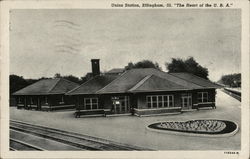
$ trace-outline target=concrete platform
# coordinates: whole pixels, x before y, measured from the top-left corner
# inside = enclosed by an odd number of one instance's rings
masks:
[[[129,116],[107,117],[75,118],[73,112],[46,112],[22,110],[10,107],[10,118],[13,119],[51,127],[69,131],[73,131],[79,133],[102,138],[126,144],[158,150],[230,150],[240,150],[241,130],[240,102],[221,91],[218,89],[216,100],[217,109],[209,109],[190,112],[185,112],[181,114],[175,115],[156,116],[144,117]],[[191,120],[194,119],[217,119],[235,121],[239,126],[239,131],[234,136],[226,138],[212,138],[196,137],[176,135],[158,133],[149,131],[146,128],[149,124],[160,121],[180,121]]]

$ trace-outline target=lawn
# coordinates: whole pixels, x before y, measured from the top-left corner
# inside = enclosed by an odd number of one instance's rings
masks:
[[[240,150],[241,128],[240,114],[241,110],[240,106],[240,102],[226,94],[218,90],[216,100],[217,109],[211,109],[187,112],[177,115],[154,116],[148,117],[125,116],[113,117],[100,117],[78,118],[74,118],[73,111],[63,112],[46,112],[26,110],[18,110],[12,107],[10,109],[10,118],[18,120],[65,130],[103,138],[123,143],[158,150],[229,150]],[[233,137],[219,138],[210,138],[202,137],[184,136],[160,133],[149,131],[146,127],[150,124],[161,121],[182,121],[193,120],[196,119],[214,119],[234,121],[239,125],[239,131]]]

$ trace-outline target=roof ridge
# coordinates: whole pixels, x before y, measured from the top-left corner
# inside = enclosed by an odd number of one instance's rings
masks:
[[[119,76],[108,84],[102,88],[95,92],[96,93],[97,93],[105,88],[110,85],[115,81],[119,79],[126,74],[132,70],[128,70],[126,71]]]
[[[59,82],[61,79],[62,78],[57,78],[59,79],[53,79],[58,81],[53,85],[55,86],[52,86],[52,87],[47,93],[51,92],[56,86]]]
[[[146,82],[147,80],[153,76],[153,74],[149,75],[146,76],[142,78],[144,79],[142,79],[131,88],[127,91],[132,91],[136,89]]]
[[[94,79],[96,79],[94,78],[98,76],[95,76],[95,77],[88,80],[81,84],[75,88],[65,93],[68,94],[76,90],[82,86],[83,85]]]

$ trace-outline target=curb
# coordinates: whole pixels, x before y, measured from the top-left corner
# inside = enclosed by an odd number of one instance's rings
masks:
[[[229,137],[233,136],[238,132],[239,128],[239,127],[237,123],[233,122],[235,125],[236,123],[236,129],[232,132],[224,134],[210,134],[212,135],[206,134],[192,133],[184,132],[172,131],[166,130],[162,130],[151,128],[149,128],[148,126],[145,128],[153,132],[162,133],[173,135],[192,136],[190,137],[207,137],[212,138]],[[166,121],[169,122],[177,122],[175,121]],[[216,119],[209,119],[212,120],[218,120]],[[184,121],[178,121],[181,122],[186,122]],[[202,120],[207,120],[205,119],[200,119]],[[199,120],[199,119],[195,119],[198,120]],[[229,121],[228,119],[227,121]],[[166,122],[165,120],[164,122]],[[232,122],[231,120],[230,122]],[[154,124],[153,122],[152,124]],[[150,123],[149,125],[151,125]]]

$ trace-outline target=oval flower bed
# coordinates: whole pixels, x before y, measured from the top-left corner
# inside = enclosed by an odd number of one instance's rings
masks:
[[[190,120],[192,121],[180,122],[165,122],[155,123],[148,126],[150,128],[160,130],[173,131],[189,133],[204,134],[225,134],[230,133],[236,130],[237,128],[237,124],[234,123],[234,122],[222,120]]]

